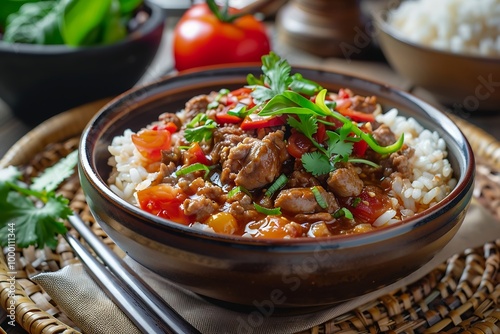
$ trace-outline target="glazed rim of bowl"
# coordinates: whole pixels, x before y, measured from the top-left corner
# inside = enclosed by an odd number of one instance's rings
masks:
[[[152,102],[160,95],[162,83],[172,79],[180,79],[184,76],[194,76],[205,71],[211,73],[228,70],[252,69],[241,65],[218,65],[167,75],[158,81],[134,88],[118,96],[103,107],[90,121],[85,128],[82,134],[79,147],[79,162],[81,170],[93,187],[98,189],[108,201],[116,203],[131,216],[140,217],[143,223],[167,229],[173,232],[200,238],[210,241],[245,246],[271,246],[301,249],[305,246],[331,245],[335,248],[348,248],[380,242],[400,236],[410,232],[414,229],[430,223],[443,212],[447,211],[466,196],[473,184],[475,173],[475,160],[471,146],[459,128],[443,113],[429,104],[410,94],[393,87],[373,81],[342,74],[347,80],[370,85],[372,88],[376,87],[409,103],[414,107],[422,110],[434,122],[441,125],[456,142],[457,150],[461,152],[464,162],[456,185],[445,198],[433,206],[400,222],[371,231],[356,234],[314,238],[298,238],[290,239],[252,238],[207,232],[157,217],[124,200],[112,191],[106,182],[107,176],[102,177],[97,171],[95,152],[89,152],[90,133],[96,130],[99,137],[95,142],[99,142],[101,136],[110,126],[107,119],[110,115],[128,112],[138,106]],[[293,66],[292,70],[311,70],[326,73],[339,74],[313,68]],[[451,157],[450,144],[447,140],[448,153]],[[255,69],[255,64],[250,64]],[[126,129],[122,128],[121,133]]]
[[[64,45],[46,45],[23,43],[8,43],[0,39],[0,52],[8,52],[38,55],[61,55],[90,51],[95,52],[104,49],[113,48],[130,43],[132,41],[137,40],[149,34],[156,29],[160,23],[162,23],[164,19],[164,14],[162,9],[156,4],[148,2],[145,6],[150,15],[148,19],[136,29],[128,34],[125,38],[112,44],[102,45],[71,47]]]
[[[480,55],[481,54],[465,53],[456,53],[449,51],[435,48],[412,41],[407,38],[402,34],[395,28],[387,22],[388,14],[397,7],[391,8],[393,7],[378,11],[377,11],[372,15],[374,19],[375,24],[385,33],[400,42],[411,46],[418,49],[432,53],[441,54],[450,57],[460,58],[464,60],[479,62],[490,62],[495,64],[500,62],[500,57]]]

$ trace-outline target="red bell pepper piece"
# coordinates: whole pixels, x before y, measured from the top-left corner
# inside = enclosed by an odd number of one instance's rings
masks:
[[[286,123],[286,118],[283,116],[261,117],[256,114],[253,114],[246,116],[240,126],[242,130],[250,130],[269,127],[280,126]]]
[[[212,164],[211,160],[207,157],[197,142],[196,142],[192,144],[188,150],[188,154],[189,160],[184,163],[187,164],[191,165],[196,163],[200,163],[208,166]]]

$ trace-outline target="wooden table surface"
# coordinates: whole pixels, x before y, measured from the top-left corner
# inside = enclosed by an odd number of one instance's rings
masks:
[[[427,92],[419,87],[413,87],[411,83],[394,72],[382,57],[378,56],[368,60],[350,60],[343,58],[320,58],[300,50],[294,49],[284,43],[276,37],[271,23],[268,23],[270,33],[273,37],[272,44],[274,50],[287,59],[292,65],[309,66],[317,67],[327,70],[340,72],[357,76],[364,78],[386,83],[390,85],[410,92],[433,104],[437,104]],[[16,118],[2,101],[0,96],[0,158],[4,155],[12,145],[33,128]],[[168,16],[163,41],[156,57],[144,76],[138,84],[142,84],[158,78],[167,72],[173,70],[173,62],[171,53],[172,29],[177,21],[176,17]],[[459,115],[469,122],[478,126],[496,138],[500,140],[500,105],[499,113]],[[440,109],[445,110],[442,106],[437,105]]]

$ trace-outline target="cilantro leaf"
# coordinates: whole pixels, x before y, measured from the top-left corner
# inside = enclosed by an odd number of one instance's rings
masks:
[[[269,100],[287,90],[293,80],[290,76],[291,67],[285,59],[281,59],[276,53],[270,52],[269,54],[262,57],[263,84],[255,85],[253,86],[254,90],[252,96],[257,104],[263,103]],[[256,83],[260,81],[253,76],[247,76],[247,81],[250,83]]]
[[[317,118],[313,117],[310,117],[310,115],[306,115],[301,114],[297,115],[298,120],[293,117],[289,117],[287,123],[292,127],[296,129],[310,139],[312,139],[312,137],[317,131],[318,127],[317,122]]]
[[[15,241],[16,245],[23,248],[32,245],[40,248],[47,246],[54,248],[58,245],[57,235],[66,233],[67,229],[62,222],[74,213],[69,206],[69,200],[61,196],[56,195],[54,191],[60,183],[75,172],[75,166],[77,162],[77,151],[74,151],[53,166],[47,169],[38,177],[33,179],[33,183],[31,187],[20,181],[21,173],[17,167],[11,166],[0,170],[0,246],[6,246]]]
[[[12,166],[9,166],[3,169],[0,169],[0,187],[2,183],[9,182],[14,182],[21,177],[21,172],[16,167]]]
[[[214,129],[216,129],[218,125],[214,120],[209,118],[205,113],[199,113],[188,123],[184,132],[184,136],[187,141],[191,143],[194,142],[198,142],[207,141],[211,139]]]
[[[46,204],[41,207],[37,207],[31,199],[17,192],[11,191],[7,198],[6,203],[2,203],[2,210],[0,213],[0,219],[3,223],[0,229],[0,243],[6,247],[9,233],[15,235],[16,243],[19,247],[26,247],[30,245],[34,245],[41,248],[46,245],[52,248],[57,247],[57,234],[62,234],[66,232],[66,228],[60,220],[68,218],[72,214],[72,210],[68,206],[68,200],[60,196],[50,195]]]
[[[30,188],[37,191],[41,191],[44,190],[49,192],[57,189],[58,185],[63,181],[74,173],[74,168],[78,162],[78,152],[79,151],[75,150],[62,159],[55,165],[46,169],[42,175],[33,179],[33,182]]]
[[[352,154],[353,146],[353,142],[346,141],[346,139],[342,136],[333,131],[327,131],[328,140],[327,141],[327,153],[330,157],[334,157],[335,161],[347,161],[348,157]]]
[[[304,167],[307,171],[311,173],[315,176],[323,175],[328,173],[334,169],[327,156],[322,153],[318,151],[310,152],[302,155],[301,160]]]

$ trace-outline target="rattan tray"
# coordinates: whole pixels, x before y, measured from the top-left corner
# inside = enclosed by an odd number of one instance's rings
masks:
[[[330,320],[303,333],[408,333],[434,332],[500,333],[500,308],[498,304],[500,293],[498,270],[500,259],[500,239],[496,242],[488,243],[476,249],[471,249],[450,258],[414,284],[405,287],[392,294],[381,297],[352,311]],[[61,237],[56,250],[27,248],[17,250],[16,322],[29,333],[68,333],[79,332],[73,323],[42,288],[29,279],[41,271],[55,271],[79,260]],[[26,177],[31,177],[59,160],[77,147],[80,133],[92,116],[106,101],[98,101],[55,116],[33,130],[14,145],[0,161],[0,167],[15,165],[21,167]],[[474,197],[496,217],[500,218],[500,144],[492,137],[466,121],[453,117],[468,138],[476,154],[477,164],[477,176]],[[71,200],[71,205],[91,226],[94,231],[111,247],[115,246],[95,222],[88,210],[76,175],[60,186],[60,192]],[[8,302],[9,276],[3,257],[0,262],[0,304],[5,310]]]

